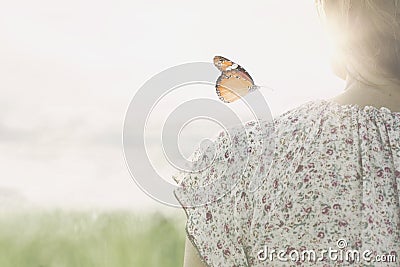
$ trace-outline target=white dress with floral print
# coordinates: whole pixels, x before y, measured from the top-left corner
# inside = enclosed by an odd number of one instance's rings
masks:
[[[326,100],[311,101],[281,115],[268,123],[274,127],[274,150],[260,153],[242,168],[243,164],[238,164],[238,159],[229,159],[229,147],[255,152],[260,146],[257,142],[248,142],[257,131],[255,122],[246,126],[248,131],[236,131],[232,139],[222,133],[216,140],[217,151],[213,167],[197,173],[180,173],[174,178],[184,186],[193,188],[210,183],[214,179],[225,176],[222,170],[229,169],[232,176],[236,175],[242,177],[233,189],[218,200],[199,207],[184,207],[188,218],[186,226],[187,234],[206,266],[400,266],[400,112],[391,112],[388,108],[362,107],[355,105],[342,105]],[[256,190],[249,190],[248,172],[254,173],[254,166],[258,166],[255,174],[263,178],[261,186]],[[174,193],[179,201],[185,197],[181,191]],[[271,140],[263,137],[264,142]]]

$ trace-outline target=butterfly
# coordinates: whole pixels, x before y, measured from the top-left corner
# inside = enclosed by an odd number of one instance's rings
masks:
[[[228,59],[221,56],[215,56],[213,60],[214,64],[221,72],[221,74],[218,78],[216,82],[216,92],[220,99],[221,100],[226,103],[230,103],[235,101],[243,97],[249,93],[254,91],[260,88],[262,86],[257,86],[248,72],[242,67],[236,63]]]

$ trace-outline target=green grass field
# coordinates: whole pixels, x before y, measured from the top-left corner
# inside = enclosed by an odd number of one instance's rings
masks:
[[[0,267],[7,267],[125,267],[136,266],[141,267],[152,266],[173,267],[182,266],[184,247],[184,221],[182,216],[167,216],[159,214],[137,215],[127,212],[107,212],[101,213],[54,211],[37,211],[13,214],[8,213],[0,215]]]

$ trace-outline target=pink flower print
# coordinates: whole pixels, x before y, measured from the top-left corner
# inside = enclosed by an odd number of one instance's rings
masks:
[[[229,249],[225,249],[223,252],[224,256],[230,256],[231,253]]]
[[[225,158],[229,158],[229,152],[227,150],[225,153]]]
[[[353,144],[353,140],[351,139],[346,139],[346,144],[352,145]]]
[[[208,222],[212,220],[212,215],[210,211],[207,211],[206,216],[206,222]]]
[[[322,209],[322,214],[326,214],[324,215],[329,214],[330,207],[327,206]]]
[[[269,205],[265,205],[264,208],[264,210],[268,212],[269,211],[271,210],[271,206]]]
[[[303,165],[299,165],[297,169],[296,168],[296,173],[300,172],[304,169]]]
[[[267,198],[265,194],[262,198],[262,203],[264,203],[265,205]]]
[[[303,208],[304,212],[308,213],[307,214],[311,212],[312,208],[310,207],[306,208]]]
[[[224,229],[226,233],[229,233],[230,230],[228,225],[226,224],[225,223]]]
[[[288,161],[292,160],[293,156],[292,154],[294,153],[291,152],[289,153],[285,156]]]
[[[389,167],[385,167],[384,170],[386,173],[392,173],[391,169]]]
[[[277,188],[278,186],[278,181],[279,180],[275,179],[273,185],[274,188]]]

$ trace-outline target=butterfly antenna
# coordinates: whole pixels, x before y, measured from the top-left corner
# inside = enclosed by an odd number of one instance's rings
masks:
[[[271,91],[274,91],[274,89],[270,87],[261,85],[256,85],[249,91],[254,91],[260,89],[267,89]]]

